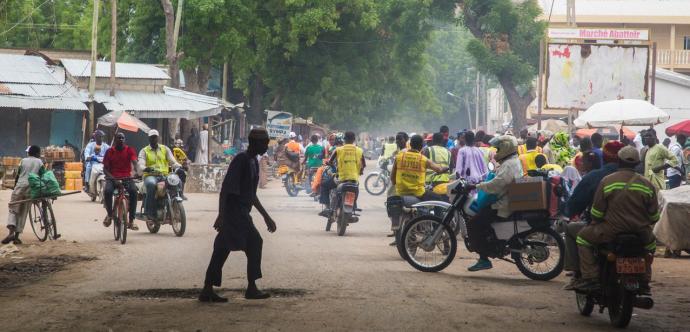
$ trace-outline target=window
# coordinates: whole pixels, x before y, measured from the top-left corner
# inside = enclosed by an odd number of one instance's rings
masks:
[[[682,49],[686,50],[690,50],[690,36],[685,36],[684,39],[684,48]]]

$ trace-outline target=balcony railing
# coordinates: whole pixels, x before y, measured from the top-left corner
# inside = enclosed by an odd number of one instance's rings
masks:
[[[663,67],[686,68],[690,68],[690,50],[681,50],[659,49],[657,52],[657,65]]]

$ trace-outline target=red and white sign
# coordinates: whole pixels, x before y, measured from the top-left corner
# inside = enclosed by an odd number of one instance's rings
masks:
[[[620,29],[598,28],[548,28],[548,37],[558,39],[588,39],[611,40],[634,40],[645,41],[649,40],[649,31],[642,29]]]

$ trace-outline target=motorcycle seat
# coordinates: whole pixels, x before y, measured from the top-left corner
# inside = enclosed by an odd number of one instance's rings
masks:
[[[407,208],[411,208],[414,205],[421,202],[422,201],[418,198],[414,196],[402,196],[403,204],[403,206]]]

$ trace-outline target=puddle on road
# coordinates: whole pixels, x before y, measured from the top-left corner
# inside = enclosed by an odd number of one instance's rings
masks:
[[[87,256],[57,255],[59,256],[44,256],[32,258],[0,264],[0,289],[17,287],[28,284],[32,282],[46,278],[52,274],[65,269],[67,265],[79,262],[95,260],[97,257]]]
[[[146,289],[130,290],[115,292],[110,292],[105,294],[116,297],[142,298],[151,299],[197,299],[201,290],[200,288],[179,289],[175,288],[171,289]],[[263,290],[271,294],[271,298],[297,298],[306,296],[308,291],[301,289],[270,288]],[[243,296],[245,289],[233,288],[221,288],[216,290],[216,292],[221,295],[228,295],[228,293],[235,293]]]

